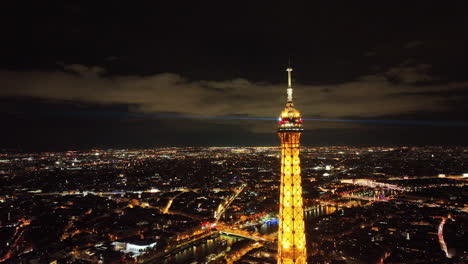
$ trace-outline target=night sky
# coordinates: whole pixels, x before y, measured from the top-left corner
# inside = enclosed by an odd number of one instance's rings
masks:
[[[128,148],[170,146],[269,146],[278,145],[275,120],[250,120],[246,118],[276,118],[286,102],[286,68],[290,57],[293,68],[295,105],[307,119],[326,119],[305,121],[304,146],[344,145],[468,145],[468,10],[466,1],[384,1],[311,1],[306,5],[300,2],[284,1],[276,5],[268,1],[219,1],[215,4],[201,4],[206,1],[191,1],[178,5],[170,5],[161,1],[41,1],[34,3],[9,1],[1,7],[0,109],[2,118],[0,148],[39,151],[96,148]],[[357,122],[331,121],[328,119],[345,119]]]

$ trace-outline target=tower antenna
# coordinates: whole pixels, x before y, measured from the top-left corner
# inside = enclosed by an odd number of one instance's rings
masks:
[[[292,80],[291,73],[293,69],[292,70],[290,59],[289,57],[288,62],[288,68],[286,70],[288,73],[288,80],[287,97],[288,103],[292,103],[293,98],[292,96],[293,92],[292,85]]]

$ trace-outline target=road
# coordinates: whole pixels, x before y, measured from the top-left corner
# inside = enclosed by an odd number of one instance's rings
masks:
[[[214,216],[216,220],[217,221],[218,221],[220,217],[227,209],[230,205],[239,195],[244,189],[246,186],[246,184],[242,184],[240,188],[236,189],[234,195],[233,195],[228,199],[226,200],[224,204],[220,204],[219,208],[218,209],[215,213]]]

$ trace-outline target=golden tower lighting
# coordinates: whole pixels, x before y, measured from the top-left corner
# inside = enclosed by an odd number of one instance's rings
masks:
[[[279,221],[278,240],[278,264],[306,264],[307,261],[303,203],[302,192],[300,160],[299,155],[300,136],[303,129],[301,115],[294,107],[292,100],[291,76],[292,68],[287,68],[288,75],[287,102],[285,109],[281,113],[279,120],[278,133],[281,140],[281,172],[280,195]]]

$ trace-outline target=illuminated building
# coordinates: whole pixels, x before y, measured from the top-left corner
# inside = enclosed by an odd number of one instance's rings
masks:
[[[121,251],[125,253],[133,253],[133,256],[137,256],[141,255],[147,250],[154,248],[157,244],[155,240],[151,239],[135,239],[132,241],[116,241],[112,243],[117,251]]]
[[[303,205],[300,161],[299,154],[300,136],[303,129],[301,115],[294,107],[292,100],[291,74],[292,68],[287,68],[288,76],[287,103],[279,118],[278,134],[281,139],[281,172],[280,195],[279,221],[278,242],[278,264],[305,264],[307,260]]]

